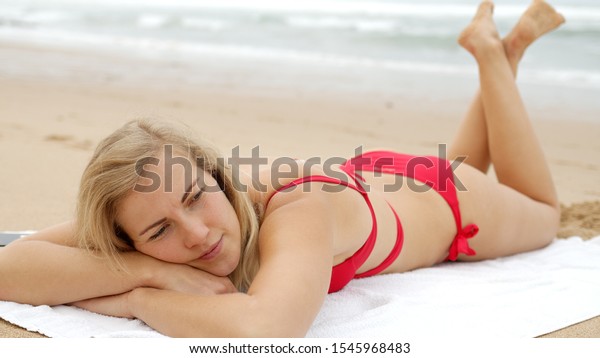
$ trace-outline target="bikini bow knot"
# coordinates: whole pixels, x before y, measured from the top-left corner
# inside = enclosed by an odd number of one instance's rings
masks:
[[[463,253],[470,256],[477,254],[469,245],[467,240],[473,237],[478,233],[479,229],[477,225],[473,224],[469,224],[464,227],[459,231],[451,245],[449,250],[449,254],[447,260],[455,261],[457,258],[459,253]]]

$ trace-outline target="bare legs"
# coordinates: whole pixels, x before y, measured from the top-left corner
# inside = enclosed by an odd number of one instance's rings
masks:
[[[516,77],[518,65],[527,47],[544,34],[550,32],[564,22],[564,18],[545,2],[540,0],[535,0],[522,16],[517,24],[513,29],[502,41],[504,51],[513,75]],[[453,160],[460,156],[467,156],[465,162],[485,173],[489,168],[491,162],[485,114],[480,92],[478,91],[465,117],[449,150],[448,159]],[[465,40],[466,31],[458,41]]]
[[[493,4],[490,0],[482,2],[472,23],[464,30],[458,42],[474,56],[479,66],[480,83],[481,89],[469,111],[448,157],[466,154],[472,159],[468,163],[485,172],[491,160],[494,166],[500,183],[510,187],[539,202],[558,208],[558,201],[550,173],[543,153],[534,132],[514,80],[517,65],[525,50],[535,39],[560,25],[565,20],[542,0],[535,0],[515,28],[505,39],[501,40],[492,19]]]
[[[501,40],[492,18],[493,4],[490,0],[482,2],[472,22],[460,35],[459,43],[473,55],[479,67],[480,89],[467,116],[462,124],[456,141],[451,150],[454,155],[468,155],[471,159],[471,165],[457,166],[453,172],[468,190],[457,191],[463,222],[477,224],[480,232],[468,243],[478,253],[473,256],[459,255],[459,261],[473,261],[499,257],[537,249],[546,246],[556,237],[560,215],[558,200],[550,172],[540,145],[533,130],[514,79],[518,63],[528,45],[545,33],[559,26],[565,20],[542,0],[534,0],[511,33]],[[494,167],[498,181],[484,174],[490,162]]]

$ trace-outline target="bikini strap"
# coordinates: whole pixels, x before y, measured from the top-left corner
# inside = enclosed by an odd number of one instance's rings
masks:
[[[296,179],[285,185],[281,187],[276,189],[274,193],[266,201],[265,208],[276,193],[288,191],[287,190],[299,185],[310,182],[322,182],[339,185],[345,186],[349,188],[357,191],[367,199],[369,207],[371,206],[370,201],[366,195],[365,190],[361,187],[349,183],[337,178],[334,178],[321,175],[312,175]]]
[[[469,255],[474,255],[475,251],[470,248],[467,240],[475,236],[479,229],[476,225],[470,224],[463,227],[456,187],[454,180],[454,174],[450,162],[446,159],[433,156],[417,156],[397,153],[389,151],[370,151],[349,160],[342,165],[342,170],[357,176],[356,171],[367,171],[391,174],[397,174],[418,180],[434,189],[448,204],[454,217],[457,230],[457,234],[450,248],[448,259],[455,260],[460,252]]]
[[[359,274],[354,275],[356,278],[360,278],[373,276],[378,274],[384,270],[392,264],[398,257],[402,250],[404,241],[404,235],[402,226],[398,214],[389,202],[388,204],[395,218],[397,230],[396,239],[394,246],[386,258],[377,266],[369,270]]]

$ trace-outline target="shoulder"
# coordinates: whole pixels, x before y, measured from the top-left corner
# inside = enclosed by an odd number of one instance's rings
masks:
[[[251,197],[257,206],[261,207],[262,214],[261,231],[260,238],[284,235],[288,237],[298,231],[307,236],[308,231],[316,230],[309,236],[313,237],[323,235],[331,238],[337,221],[334,213],[340,210],[332,210],[341,204],[341,189],[336,193],[331,188],[332,184],[309,178],[328,178],[327,174],[321,165],[307,165],[304,160],[283,157],[269,160],[268,164],[261,167],[260,171],[245,176],[250,181],[248,188]],[[306,179],[306,182],[290,185],[300,179]],[[305,237],[304,242],[308,242]]]
[[[269,185],[269,189],[264,194],[260,203],[263,210],[262,221],[259,238],[261,245],[279,245],[282,241],[291,245],[290,235],[297,238],[299,246],[309,247],[325,249],[330,254],[329,258],[351,251],[362,244],[372,228],[372,218],[363,195],[344,184],[337,184],[341,182],[354,184],[353,180],[345,173],[315,165],[297,168],[298,172],[293,175],[276,177]],[[315,180],[302,181],[297,185],[287,186],[295,180],[310,177]],[[327,243],[328,247],[322,247],[323,243]],[[278,175],[271,173],[267,172],[268,175]],[[298,161],[300,166],[303,161]],[[330,182],[324,181],[331,178]]]
[[[46,228],[25,237],[18,239],[14,243],[29,241],[45,241],[64,246],[77,247],[78,243],[75,234],[75,221],[69,221]]]

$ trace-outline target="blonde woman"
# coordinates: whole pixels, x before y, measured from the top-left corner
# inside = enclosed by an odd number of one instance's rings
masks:
[[[300,161],[272,163],[247,175],[238,173],[239,165],[230,166],[211,148],[190,138],[185,130],[153,121],[130,122],[100,143],[82,177],[76,219],[16,241],[0,251],[0,299],[33,304],[70,304],[113,316],[137,317],[165,335],[202,337],[305,336],[327,293],[340,290],[352,279],[431,266],[446,260],[476,261],[542,248],[555,237],[559,220],[559,206],[551,175],[522,103],[514,79],[518,63],[527,47],[537,38],[559,26],[565,20],[542,0],[535,0],[512,31],[501,41],[492,20],[493,4],[484,0],[471,24],[462,33],[458,42],[478,60],[481,87],[448,153],[449,159],[466,158],[459,166],[441,158],[412,156],[388,151],[367,152],[335,166],[310,166]],[[499,182],[484,175],[493,163]]]

